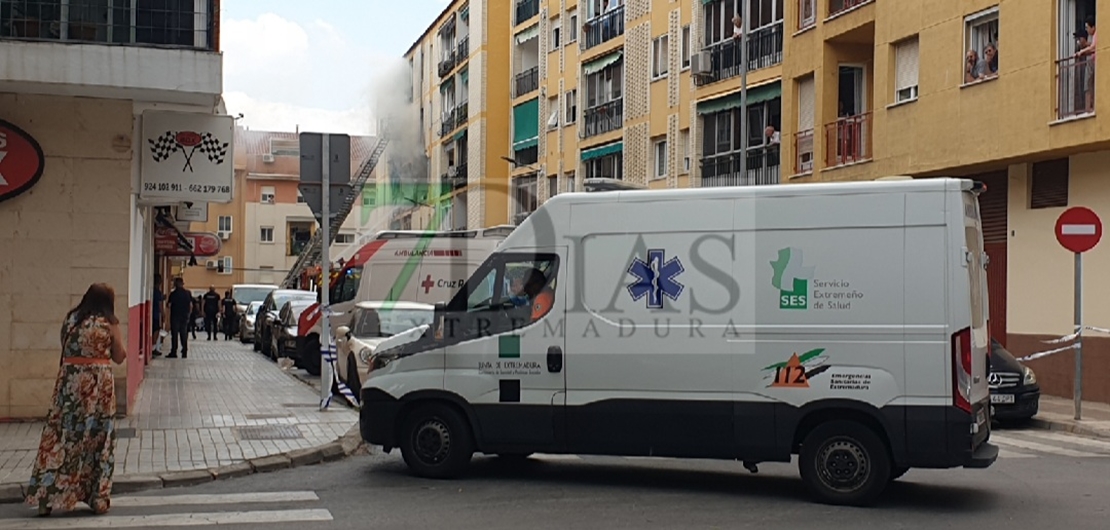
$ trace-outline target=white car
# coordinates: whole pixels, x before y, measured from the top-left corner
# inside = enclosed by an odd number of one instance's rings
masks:
[[[255,321],[258,311],[262,304],[261,300],[248,303],[242,316],[243,320],[239,327],[239,338],[242,343],[249,343],[254,341]]]
[[[357,303],[351,313],[350,326],[340,326],[336,328],[337,368],[339,376],[356,395],[360,394],[361,382],[369,370],[369,361],[375,350],[384,340],[412,329],[430,324],[434,314],[434,305],[412,302],[400,302],[373,301]]]

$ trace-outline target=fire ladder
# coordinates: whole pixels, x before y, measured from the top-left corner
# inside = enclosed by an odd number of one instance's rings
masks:
[[[370,178],[388,143],[387,139],[380,136],[368,159],[363,163],[351,185],[351,191],[340,206],[329,227],[329,245],[333,244],[341,227],[357,201],[361,200],[362,192],[366,183]],[[323,230],[316,230],[305,248],[281,284],[282,288],[291,289],[296,287],[301,276],[308,268],[317,264],[321,258],[323,246],[322,237]]]

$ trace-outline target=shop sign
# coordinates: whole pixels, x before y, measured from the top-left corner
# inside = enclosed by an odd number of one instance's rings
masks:
[[[164,111],[145,111],[142,116],[140,199],[148,200],[182,202],[190,201],[224,203],[231,203],[234,166],[232,159],[234,119],[230,116]]]
[[[178,237],[178,232],[170,228],[160,227],[155,230],[154,241],[154,248],[156,252],[166,256],[183,256],[210,257],[218,255],[222,246],[221,242],[217,234],[204,232],[185,232],[181,234],[192,246],[192,252],[182,246]]]
[[[41,178],[45,164],[45,159],[42,149],[35,139],[23,130],[4,120],[0,120],[0,202],[13,198],[32,188]]]

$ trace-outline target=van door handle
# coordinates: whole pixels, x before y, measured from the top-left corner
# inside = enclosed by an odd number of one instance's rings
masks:
[[[550,346],[547,351],[547,367],[549,372],[553,373],[557,373],[561,372],[563,364],[563,350],[558,346]]]

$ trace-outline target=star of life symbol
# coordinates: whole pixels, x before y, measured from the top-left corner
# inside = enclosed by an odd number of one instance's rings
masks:
[[[665,261],[665,251],[661,249],[648,250],[646,261],[639,258],[634,259],[626,272],[634,276],[638,279],[627,287],[628,291],[634,300],[639,300],[647,296],[647,309],[663,309],[664,296],[676,302],[684,289],[684,285],[678,282],[675,278],[684,272],[684,268],[677,256]]]
[[[155,162],[161,162],[168,159],[176,152],[181,152],[185,158],[185,165],[182,170],[194,171],[190,161],[194,153],[199,150],[202,154],[206,155],[210,162],[219,165],[223,163],[227,153],[229,144],[221,141],[210,132],[200,133],[189,131],[167,131],[156,139],[148,139],[152,157]]]

